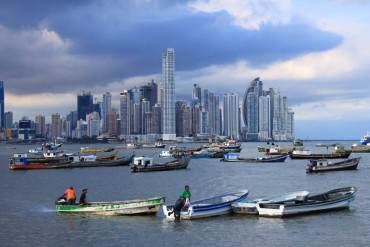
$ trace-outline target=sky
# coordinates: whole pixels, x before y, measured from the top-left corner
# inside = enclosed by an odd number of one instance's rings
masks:
[[[99,98],[104,91],[113,92],[114,104],[117,108],[119,92],[137,85],[141,85],[152,79],[161,80],[161,55],[168,46],[176,49],[176,99],[189,99],[194,82],[220,95],[226,92],[237,92],[242,97],[250,81],[259,76],[267,89],[272,86],[288,97],[288,105],[295,110],[295,137],[313,139],[358,139],[370,129],[370,13],[370,0],[180,0],[114,0],[110,1],[96,0],[34,0],[30,1],[2,0],[0,10],[0,80],[5,81],[5,109],[13,112],[16,120],[24,116],[33,117],[40,113],[48,116],[55,111],[64,114],[76,108],[76,95],[83,90],[90,91]]]

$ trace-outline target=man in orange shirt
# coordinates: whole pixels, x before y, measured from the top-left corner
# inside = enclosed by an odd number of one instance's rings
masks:
[[[68,205],[74,205],[76,200],[76,198],[74,190],[72,186],[71,186],[69,187],[68,187],[64,193],[65,196],[67,200]]]

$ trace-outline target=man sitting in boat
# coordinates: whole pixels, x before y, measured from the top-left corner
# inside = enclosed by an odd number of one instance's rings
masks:
[[[68,187],[64,193],[65,196],[67,200],[67,204],[70,205],[74,205],[76,202],[76,198],[74,190],[72,186]]]
[[[86,188],[84,189],[83,189],[80,196],[79,203],[81,205],[86,205],[89,203],[86,201],[86,197],[88,189]]]
[[[169,213],[169,215],[173,213],[174,213],[175,217],[175,219],[179,220],[180,218],[180,214],[181,210],[185,207],[189,207],[190,203],[191,194],[189,185],[185,185],[185,189],[184,190],[180,195],[179,199],[175,203],[173,211]]]

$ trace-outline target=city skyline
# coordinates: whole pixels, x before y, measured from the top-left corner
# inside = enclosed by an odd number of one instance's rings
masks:
[[[367,51],[370,5],[365,1],[344,1],[340,0],[308,1],[237,1],[200,1],[119,1],[114,4],[92,1],[75,4],[71,2],[59,3],[56,8],[46,1],[40,1],[36,4],[26,3],[24,7],[4,1],[4,11],[0,12],[0,33],[4,41],[0,46],[2,52],[0,73],[5,85],[5,112],[13,111],[15,121],[25,115],[34,116],[40,113],[49,116],[56,111],[65,116],[75,103],[75,96],[80,90],[87,89],[95,95],[107,92],[120,92],[124,89],[139,85],[152,79],[161,82],[161,53],[168,47],[176,48],[176,88],[178,92],[177,100],[188,100],[192,97],[186,94],[195,82],[219,95],[225,92],[242,92],[252,79],[261,76],[267,88],[279,88],[282,95],[286,95],[295,111],[296,135],[302,138],[322,139],[357,139],[370,129],[368,124],[370,107],[368,95],[369,85],[368,63],[370,55]],[[113,104],[117,107],[120,97],[116,94],[111,96]],[[83,16],[91,16],[89,26],[84,25]],[[102,10],[112,18],[106,19],[98,17]],[[33,15],[23,15],[21,11],[26,8]],[[46,9],[42,13],[37,9]]]

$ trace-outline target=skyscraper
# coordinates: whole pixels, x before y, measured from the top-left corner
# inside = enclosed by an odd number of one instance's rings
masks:
[[[108,114],[111,110],[111,97],[112,97],[110,92],[105,92],[107,93],[103,94],[102,100],[101,117],[102,125],[102,129],[103,133],[106,133],[108,129],[107,126],[108,118]]]
[[[9,111],[10,112],[5,112],[4,115],[4,125],[5,129],[12,128],[13,128],[13,112]]]
[[[99,136],[100,124],[100,118],[99,113],[94,111],[94,112],[91,113],[87,115],[87,135],[90,137],[95,137]]]
[[[51,137],[53,138],[60,137],[61,135],[61,121],[60,114],[58,113],[54,113],[56,114],[52,114],[51,119]]]
[[[4,103],[5,105],[4,92],[4,82],[2,81],[0,81],[0,131],[4,130],[5,126],[5,118],[4,114],[5,108]]]
[[[231,94],[229,93],[224,95],[223,117],[224,123],[224,135],[230,137],[234,139],[239,139],[239,96],[236,94]]]
[[[108,134],[112,137],[113,137],[117,136],[118,132],[118,124],[117,119],[118,121],[118,115],[116,111],[112,109],[112,111],[108,113]]]
[[[35,133],[37,137],[45,137],[46,135],[46,127],[45,116],[40,114],[35,117]]]
[[[157,103],[158,87],[154,80],[152,80],[146,85],[141,86],[142,96],[144,98],[148,101],[150,102],[150,109]]]
[[[83,93],[77,96],[77,110],[78,120],[82,119],[86,121],[86,115],[92,112],[93,112],[93,95],[92,97],[91,93],[87,93],[83,92]]]
[[[175,108],[175,82],[174,78],[175,68],[175,52],[173,48],[167,48],[166,52],[162,55],[162,70],[161,93],[161,98],[162,113],[163,115],[162,120],[162,124],[163,140],[175,140],[176,138]]]
[[[250,84],[250,85],[246,90],[243,100],[243,118],[247,131],[247,140],[254,140],[252,141],[258,140],[259,122],[259,97],[262,96],[262,82],[259,78],[255,78]]]
[[[126,90],[125,90],[121,93],[120,94],[120,117],[121,123],[120,121],[121,129],[121,135],[130,135],[131,133],[131,102],[129,92]]]
[[[259,125],[258,129],[259,129],[258,135],[258,139],[262,141],[265,141],[270,139],[271,127],[271,118],[270,120],[271,114],[271,110],[270,108],[271,104],[270,99],[270,95],[265,95],[267,96],[260,96],[259,98],[259,102],[258,107],[259,105],[259,111],[258,115],[259,119]]]
[[[202,99],[202,95],[201,91],[202,91],[198,84],[194,84],[193,87],[192,96],[192,100],[198,102],[196,103],[202,104],[201,99]]]

